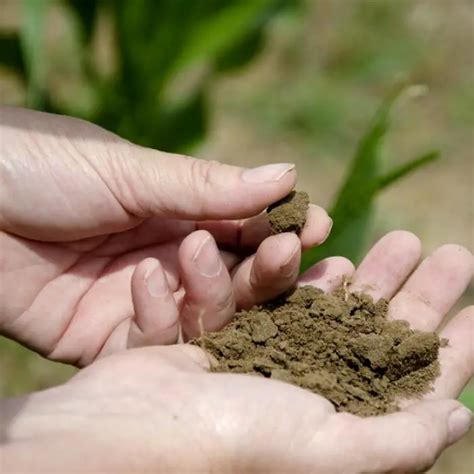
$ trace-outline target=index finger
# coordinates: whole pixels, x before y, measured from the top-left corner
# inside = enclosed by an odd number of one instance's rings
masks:
[[[227,246],[234,249],[249,250],[255,250],[261,242],[272,234],[269,222],[265,211],[256,216],[249,218],[238,220],[204,221],[197,223],[197,228],[209,231],[220,245]],[[332,220],[323,208],[310,203],[308,210],[306,223],[299,236],[303,250],[323,243],[329,235],[332,225]]]

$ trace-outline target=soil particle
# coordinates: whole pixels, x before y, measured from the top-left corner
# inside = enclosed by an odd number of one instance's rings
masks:
[[[268,218],[273,234],[276,234],[284,232],[290,232],[299,233],[305,225],[307,212],[309,204],[309,195],[305,192],[299,192],[293,191],[282,199],[271,205],[267,210]]]
[[[435,333],[426,333],[410,329],[407,321],[391,321],[387,319],[387,302],[383,300],[374,303],[367,294],[349,294],[342,288],[331,294],[326,294],[314,287],[306,286],[294,290],[269,303],[238,313],[233,321],[221,331],[207,334],[191,342],[209,351],[217,361],[212,370],[216,372],[231,372],[246,373],[292,383],[321,395],[330,400],[338,411],[344,411],[364,416],[383,414],[396,411],[399,399],[419,397],[430,390],[433,382],[439,373],[438,351],[441,344],[446,345]]]

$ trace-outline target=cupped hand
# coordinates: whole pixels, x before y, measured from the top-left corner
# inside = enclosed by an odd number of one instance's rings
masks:
[[[5,457],[13,468],[30,472],[43,469],[52,472],[78,471],[83,472],[200,472],[351,473],[420,472],[429,468],[443,449],[459,439],[470,428],[471,412],[454,400],[473,374],[474,348],[471,343],[474,330],[474,308],[470,307],[463,310],[445,325],[440,334],[449,339],[449,345],[441,349],[440,356],[442,371],[433,391],[422,401],[406,402],[402,411],[384,416],[363,418],[335,411],[328,401],[305,390],[274,380],[245,375],[208,373],[208,359],[203,351],[187,344],[137,349],[103,358],[84,369],[64,386],[8,402],[5,411],[10,414],[7,421]],[[377,243],[355,272],[347,259],[333,258],[323,261],[304,274],[300,283],[315,285],[329,292],[340,283],[344,274],[352,274],[352,291],[370,291],[375,298],[390,298],[390,317],[407,319],[418,329],[436,329],[446,313],[458,299],[472,275],[472,256],[463,248],[451,245],[441,247],[419,265],[420,245],[415,236],[405,232],[392,232]],[[47,451],[36,439],[38,434],[49,443]],[[30,455],[21,455],[26,446]]]
[[[251,170],[159,152],[134,145],[92,124],[76,119],[20,109],[2,108],[0,112],[1,166],[0,205],[1,254],[0,259],[0,333],[11,337],[50,358],[83,366],[102,355],[134,346],[175,343],[181,328],[185,339],[195,335],[200,328],[214,330],[228,322],[237,307],[246,307],[274,296],[294,284],[297,278],[301,249],[322,243],[330,231],[331,221],[324,209],[311,205],[306,226],[299,238],[290,233],[270,237],[269,225],[261,212],[270,204],[286,195],[295,186],[296,174],[292,164],[273,164]],[[162,308],[159,314],[149,309],[158,305]],[[133,309],[132,292],[138,309]]]
[[[449,338],[449,345],[440,351],[441,372],[434,389],[423,401],[405,401],[402,411],[384,416],[364,418],[336,412],[328,401],[308,391],[274,380],[245,375],[208,373],[209,363],[203,350],[187,344],[135,349],[100,359],[84,369],[63,386],[9,401],[5,404],[4,460],[7,470],[61,472],[74,470],[84,472],[272,472],[279,473],[316,472],[320,474],[383,472],[420,472],[429,468],[443,450],[466,433],[471,423],[471,413],[455,399],[474,372],[474,307],[468,307],[450,320],[441,331],[441,336]],[[409,319],[413,327],[432,330],[440,325],[446,313],[458,299],[472,276],[473,256],[462,247],[451,245],[441,247],[419,265],[420,245],[415,236],[406,232],[392,232],[376,244],[356,271],[347,260],[337,257],[322,261],[302,276],[301,283],[315,285],[329,292],[340,283],[344,275],[352,275],[352,291],[370,291],[375,298],[390,298],[390,317]]]

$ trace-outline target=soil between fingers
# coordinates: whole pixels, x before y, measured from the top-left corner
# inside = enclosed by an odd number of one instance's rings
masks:
[[[269,206],[267,210],[268,218],[273,234],[278,234],[284,232],[289,232],[300,233],[306,222],[307,212],[309,205],[309,195],[305,192],[299,192],[293,191],[282,199]]]

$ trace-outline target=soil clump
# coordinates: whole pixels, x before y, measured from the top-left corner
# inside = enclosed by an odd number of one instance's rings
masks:
[[[340,287],[334,294],[326,294],[321,290],[307,285],[290,291],[273,301],[236,314],[235,319],[225,328],[219,332],[207,333],[192,341],[210,353],[217,361],[211,371],[242,373],[275,379],[294,384],[323,396],[332,402],[337,411],[344,411],[363,416],[377,415],[396,411],[398,400],[418,397],[430,390],[432,383],[439,374],[438,349],[448,341],[441,341],[436,333],[424,332],[411,329],[406,321],[387,319],[388,302],[384,300],[375,301],[367,294],[353,294]]]
[[[284,232],[289,232],[300,233],[306,222],[307,211],[309,204],[309,195],[305,192],[299,192],[293,191],[282,199],[269,206],[267,210],[268,219],[270,223],[272,234],[278,234]]]

